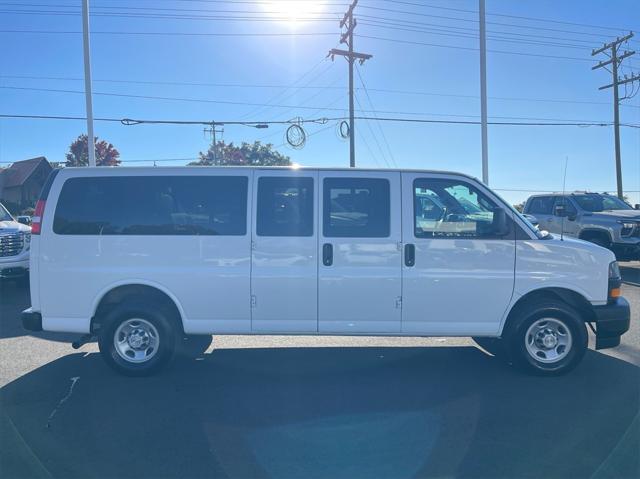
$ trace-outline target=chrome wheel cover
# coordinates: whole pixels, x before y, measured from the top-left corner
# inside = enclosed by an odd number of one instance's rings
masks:
[[[131,318],[121,323],[116,330],[114,334],[114,349],[121,358],[127,362],[132,363],[143,363],[148,361],[156,355],[160,343],[158,331],[155,326],[146,320],[138,318]]]
[[[525,343],[528,354],[534,359],[539,362],[547,364],[555,363],[565,358],[571,349],[572,345],[572,335],[568,326],[561,320],[554,318],[540,318],[533,323],[528,329],[525,336]]]

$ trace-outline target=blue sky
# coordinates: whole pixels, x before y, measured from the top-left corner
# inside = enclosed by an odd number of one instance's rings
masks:
[[[328,49],[337,46],[340,30],[337,19],[346,8],[344,0],[320,0],[310,9],[315,20],[293,22],[283,19],[290,7],[287,1],[92,0],[91,29],[94,111],[95,117],[223,121],[243,120],[258,121],[344,116],[347,111],[347,65],[343,59],[325,59]],[[544,121],[553,120],[610,122],[613,116],[611,90],[597,90],[612,79],[605,70],[591,71],[591,49],[632,29],[640,31],[640,3],[635,0],[600,1],[590,0],[487,0],[489,118],[498,121]],[[479,60],[475,0],[419,1],[361,0],[357,10],[356,50],[373,54],[373,59],[358,67],[367,91],[356,77],[358,107],[370,116],[416,118],[474,121],[479,119]],[[83,89],[82,35],[75,33],[25,33],[21,31],[76,32],[81,31],[80,0],[0,0],[0,114],[85,116]],[[569,158],[567,189],[615,190],[613,127],[542,126],[489,126],[490,185],[514,203],[536,191],[561,190],[565,157]],[[449,169],[481,176],[480,127],[476,125],[420,124],[362,121],[356,123],[357,166]],[[152,165],[154,160],[195,158],[211,141],[201,126],[124,125],[96,121],[95,134],[115,144],[125,165]],[[0,119],[0,163],[44,155],[51,161],[63,161],[69,143],[87,128],[84,121]],[[284,127],[272,126],[266,131],[240,126],[225,126],[223,137],[227,143],[260,140],[272,143],[298,163],[311,166],[348,166],[348,141],[338,138],[335,121],[324,125],[306,124],[308,139],[304,148],[297,151],[284,145]],[[624,187],[634,202],[640,202],[640,128],[621,129]],[[640,125],[640,94],[622,103],[621,122]],[[627,74],[640,72],[640,35],[626,47],[638,49],[639,53],[625,62]],[[101,95],[100,93],[188,99],[184,101]],[[186,164],[186,160],[158,161],[158,165]],[[264,33],[305,35],[243,36]],[[142,32],[146,35],[125,35],[112,32]],[[542,22],[531,18],[547,19],[565,23]],[[169,32],[192,35],[150,35]]]

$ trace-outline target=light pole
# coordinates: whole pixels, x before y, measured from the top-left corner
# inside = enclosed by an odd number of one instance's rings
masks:
[[[93,125],[92,92],[90,54],[89,27],[89,0],[82,0],[83,34],[84,68],[85,82],[85,97],[86,103],[88,156],[89,156],[89,166],[96,166],[94,134]]]

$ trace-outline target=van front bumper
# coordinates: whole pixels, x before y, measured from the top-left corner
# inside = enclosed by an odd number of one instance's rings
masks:
[[[593,307],[595,317],[596,329],[596,349],[603,349],[615,347],[619,345],[621,335],[628,331],[630,326],[630,307],[628,301],[621,296],[615,300],[605,305]]]
[[[21,317],[23,328],[29,331],[42,331],[42,318],[41,313],[32,311],[32,307],[22,312]]]

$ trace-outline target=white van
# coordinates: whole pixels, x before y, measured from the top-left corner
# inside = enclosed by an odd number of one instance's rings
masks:
[[[620,296],[620,274],[612,252],[584,241],[543,235],[491,190],[472,177],[450,172],[347,169],[183,167],[171,168],[102,168],[55,169],[45,186],[33,218],[31,254],[31,308],[22,314],[26,329],[85,333],[84,341],[96,336],[105,361],[120,372],[132,375],[150,374],[165,365],[186,335],[245,334],[433,336],[472,336],[486,349],[542,375],[567,372],[581,360],[587,347],[587,324],[596,332],[596,349],[615,347],[630,324],[629,304]]]

